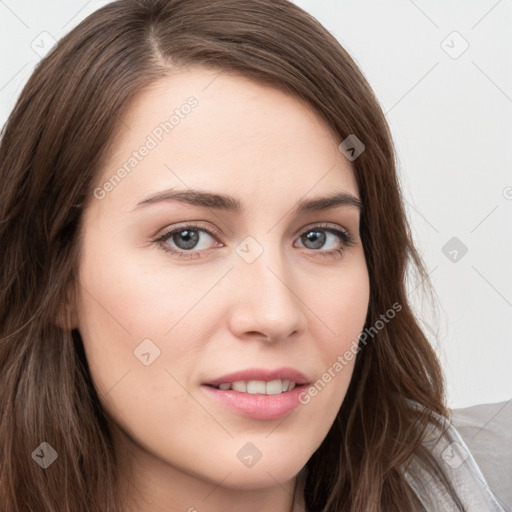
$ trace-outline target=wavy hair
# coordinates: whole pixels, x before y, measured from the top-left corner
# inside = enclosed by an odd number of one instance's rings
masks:
[[[348,392],[329,433],[307,463],[308,473],[303,497],[310,512],[378,512],[414,510],[419,503],[404,474],[413,456],[432,472],[443,473],[422,442],[428,426],[437,423],[436,416],[448,418],[440,364],[408,301],[406,289],[408,267],[415,268],[423,281],[429,282],[424,265],[414,246],[401,195],[392,140],[386,119],[365,77],[343,47],[315,18],[287,0],[118,0],[99,9],[70,31],[38,65],[26,84],[2,132],[0,144],[0,445],[0,507],[3,512],[118,512],[122,509],[116,499],[118,468],[111,434],[113,425],[95,393],[78,330],[65,330],[57,322],[76,284],[82,216],[125,112],[143,90],[178,67],[197,66],[235,73],[279,89],[308,102],[339,137],[340,143],[353,133],[365,144],[365,151],[352,163],[363,204],[360,229],[370,280],[370,303],[364,328],[370,328],[393,303],[401,304],[401,311],[360,348]],[[58,462],[43,470],[33,461],[33,451],[46,441],[58,452]],[[447,480],[446,489],[456,497]]]

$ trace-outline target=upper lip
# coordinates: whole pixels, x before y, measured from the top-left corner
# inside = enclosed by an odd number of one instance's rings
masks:
[[[283,367],[284,368],[270,369],[251,368],[227,374],[220,377],[209,380],[202,383],[204,385],[218,386],[224,383],[231,383],[239,381],[262,381],[285,380],[293,381],[298,385],[309,384],[309,379],[301,372],[293,368]]]

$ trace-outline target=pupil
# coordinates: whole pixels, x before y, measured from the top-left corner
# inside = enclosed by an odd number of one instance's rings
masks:
[[[173,240],[176,245],[182,249],[191,249],[197,244],[198,240],[198,234],[197,230],[184,230],[173,235]]]
[[[313,242],[313,247],[310,248],[318,249],[316,248],[321,248],[325,243],[326,234],[323,232],[313,231],[309,231],[305,236],[307,241],[312,242]]]

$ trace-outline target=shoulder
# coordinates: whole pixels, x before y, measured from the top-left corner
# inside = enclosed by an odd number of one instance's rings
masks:
[[[439,470],[444,475],[429,473],[418,461],[412,460],[410,467],[414,469],[415,478],[406,470],[406,476],[410,484],[426,511],[439,510],[446,512],[458,512],[459,508],[455,504],[442,483],[441,475],[451,484],[466,512],[505,512],[494,496],[468,447],[453,424],[446,419],[436,415],[441,426],[432,424],[423,442],[438,464]]]
[[[451,485],[461,503],[465,512],[506,512],[491,491],[481,471],[468,447],[457,430],[451,422],[440,416],[432,414],[438,421],[440,425],[431,424],[429,429],[424,438],[423,444],[438,463],[439,470]],[[418,512],[460,512],[460,508],[455,503],[443,485],[439,474],[431,474],[414,455],[407,467],[412,471],[404,470],[405,475],[410,486],[418,497],[422,507]],[[292,512],[308,512],[305,507],[304,490],[308,469],[305,465],[297,476]]]
[[[484,403],[452,410],[452,423],[468,447],[494,495],[505,510],[512,510],[512,428],[512,399],[495,403]]]

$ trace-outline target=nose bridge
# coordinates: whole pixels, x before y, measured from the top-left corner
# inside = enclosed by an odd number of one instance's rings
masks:
[[[305,320],[300,301],[295,290],[293,275],[280,243],[276,241],[276,236],[261,236],[258,241],[252,237],[247,237],[237,248],[237,255],[234,277],[236,281],[234,289],[233,304],[235,311],[233,317],[235,330],[256,331],[275,338],[287,337],[297,330],[303,330]]]

